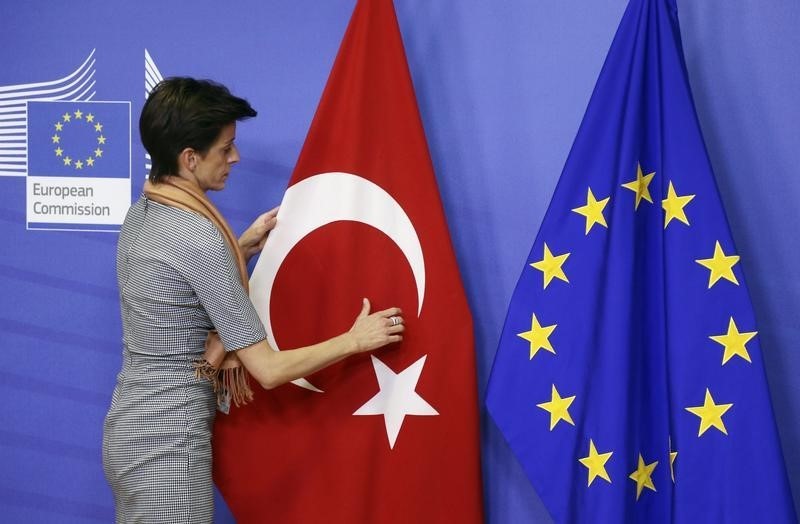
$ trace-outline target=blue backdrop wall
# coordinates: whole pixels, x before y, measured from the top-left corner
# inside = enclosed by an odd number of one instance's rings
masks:
[[[0,372],[0,513],[7,522],[108,522],[114,509],[100,466],[101,427],[120,362],[120,323],[114,272],[115,232],[86,232],[87,224],[53,224],[31,219],[32,164],[25,163],[25,129],[19,127],[17,101],[41,91],[79,89],[95,101],[119,101],[131,115],[130,196],[139,194],[145,173],[145,157],[134,128],[145,94],[145,49],[161,74],[216,78],[250,100],[261,116],[240,126],[238,136],[243,158],[224,192],[214,198],[239,232],[260,212],[280,202],[354,4],[353,0],[244,1],[226,4],[212,1],[52,2],[0,2],[0,338],[3,364]],[[508,302],[560,173],[626,1],[559,1],[395,0],[398,17],[446,213],[475,322],[479,388],[482,397]],[[800,247],[796,232],[800,219],[800,181],[795,156],[800,149],[800,32],[800,5],[797,1],[678,0],[683,42],[698,114],[754,302],[774,406],[796,505],[800,506],[800,296]],[[487,522],[549,522],[549,517],[493,424],[482,411],[482,454]],[[233,521],[220,501],[217,522]]]

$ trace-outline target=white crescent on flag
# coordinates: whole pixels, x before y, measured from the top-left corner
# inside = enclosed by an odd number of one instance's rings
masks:
[[[83,63],[71,73],[64,77],[56,80],[14,85],[0,86],[0,176],[26,176],[28,160],[27,125],[27,101],[90,101],[95,95],[95,61],[93,49]]]
[[[278,214],[278,225],[270,233],[250,279],[251,299],[266,330],[269,343],[276,351],[280,349],[273,332],[270,315],[271,295],[276,276],[284,260],[294,246],[312,231],[336,221],[355,221],[369,225],[381,231],[394,241],[409,262],[416,284],[418,300],[418,316],[422,309],[425,291],[425,266],[422,248],[416,231],[410,219],[397,201],[381,187],[357,175],[338,172],[332,172],[315,175],[292,185],[286,192]],[[292,383],[315,392],[323,392],[302,377]]]

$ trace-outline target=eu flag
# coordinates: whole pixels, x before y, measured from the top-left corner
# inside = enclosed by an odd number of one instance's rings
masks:
[[[675,0],[631,0],[624,14],[557,187],[511,301],[488,387],[486,406],[554,519],[559,522],[796,522],[767,386],[758,332],[739,257],[728,226],[695,113],[682,52]]]
[[[130,102],[50,101],[30,101],[27,105],[27,112],[29,164],[28,176],[41,176],[105,178],[130,178]]]

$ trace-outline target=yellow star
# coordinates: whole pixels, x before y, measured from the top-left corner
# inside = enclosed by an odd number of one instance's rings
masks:
[[[551,400],[543,403],[537,404],[538,407],[550,413],[550,428],[551,432],[553,429],[560,420],[563,420],[574,426],[574,423],[568,411],[570,405],[574,402],[575,396],[561,398],[554,384],[552,387]]]
[[[567,282],[569,282],[562,268],[563,264],[571,253],[566,253],[561,255],[553,256],[545,242],[544,247],[544,258],[541,260],[529,265],[543,272],[544,279],[543,288],[547,288],[547,287],[554,277]]]
[[[103,151],[99,148],[98,148],[94,150],[94,153],[97,158],[98,158],[102,157]]]
[[[52,143],[60,143],[60,136],[57,134],[56,134],[51,137]]]
[[[585,233],[587,236],[594,224],[599,224],[607,228],[608,227],[604,216],[603,211],[610,199],[610,197],[597,201],[590,187],[588,190],[586,205],[572,209],[572,211],[584,216],[586,218]]]
[[[674,469],[674,463],[677,457],[678,452],[677,451],[673,451],[671,445],[671,438],[670,436],[669,442],[669,446],[670,450],[669,454],[670,460],[670,469],[671,477],[673,481],[673,483],[675,482]]]
[[[56,156],[61,157],[63,153],[63,150],[59,147],[54,150]]]
[[[635,481],[637,485],[637,494],[636,499],[638,500],[644,487],[656,491],[656,489],[652,481],[651,476],[658,463],[658,461],[646,465],[640,452],[638,459],[638,463],[637,468],[634,472],[630,474],[629,478]]]
[[[102,131],[102,124],[100,124],[99,122],[95,124],[94,129],[98,132]]]
[[[707,387],[705,396],[704,405],[695,407],[687,407],[686,410],[701,418],[698,437],[703,435],[712,425],[727,436],[727,432],[722,417],[734,404],[715,404],[710,392]]]
[[[72,159],[68,156],[63,159],[64,165],[71,165]]]
[[[544,326],[540,325],[535,314],[532,314],[531,330],[516,335],[530,342],[530,354],[529,359],[532,359],[541,348],[555,354],[555,351],[550,342],[549,337],[558,325]]]
[[[643,176],[643,172],[640,164],[637,164],[637,169],[636,180],[623,184],[621,186],[636,192],[635,209],[637,209],[642,199],[644,199],[651,203],[654,203],[649,192],[649,185],[655,175],[655,171]]]
[[[708,289],[710,289],[721,277],[737,285],[739,284],[733,271],[733,267],[741,258],[737,255],[726,256],[720,245],[719,241],[716,241],[714,253],[712,258],[702,259],[697,259],[696,262],[710,270]]]
[[[106,138],[102,135],[97,138],[99,144],[105,144]]]
[[[71,116],[69,113],[65,113],[62,117],[65,123],[66,122],[70,122],[71,120]]]
[[[687,225],[690,225],[685,213],[684,208],[696,195],[692,194],[690,195],[680,196],[676,194],[672,181],[670,181],[668,189],[668,197],[662,200],[662,207],[665,212],[665,222],[664,227],[665,229],[672,219],[676,219]]]
[[[86,164],[90,167],[92,167],[94,163],[94,158],[90,157],[89,156],[86,160]]]
[[[54,124],[56,130],[58,131],[62,131],[63,127],[63,124],[60,122],[56,122],[58,123]]]
[[[75,169],[79,170],[83,168],[83,163],[81,160],[79,160],[74,163]]]
[[[92,113],[88,113],[86,117],[86,121],[90,123],[94,121],[94,116]]]
[[[746,347],[746,343],[756,335],[758,331],[750,332],[739,332],[733,317],[730,317],[727,334],[711,336],[709,338],[725,347],[722,363],[723,365],[729,361],[736,354],[748,362],[752,362]]]
[[[82,119],[83,114],[80,110],[76,110],[74,113],[75,118],[78,119]]]
[[[614,452],[598,453],[592,440],[590,439],[589,455],[579,459],[579,462],[588,469],[588,482],[587,486],[590,486],[595,478],[599,476],[611,484],[611,480],[605,468],[605,464],[609,460],[613,453]]]

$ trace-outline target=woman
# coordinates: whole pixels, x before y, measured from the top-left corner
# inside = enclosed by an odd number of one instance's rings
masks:
[[[123,364],[104,425],[103,465],[115,498],[117,522],[201,523],[213,520],[213,493],[211,473],[211,429],[216,406],[215,386],[201,375],[217,376],[220,365],[233,371],[240,363],[266,390],[311,373],[353,354],[368,351],[402,339],[403,326],[400,310],[395,307],[369,315],[370,305],[366,298],[351,331],[324,342],[297,350],[276,352],[268,346],[264,329],[247,295],[246,259],[259,252],[276,221],[276,209],[262,215],[237,240],[204,192],[223,189],[231,168],[240,159],[234,141],[237,121],[257,115],[250,105],[218,84],[186,78],[172,78],[159,83],[145,103],[140,119],[140,137],[153,162],[145,194],[130,208],[120,233],[117,256],[117,268],[123,326]],[[224,364],[211,357],[215,350],[228,355]],[[235,401],[248,395],[237,389]]]

